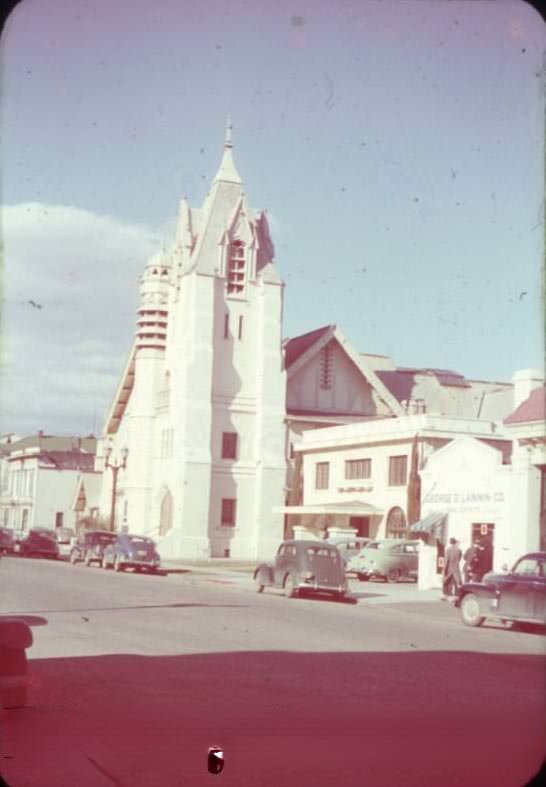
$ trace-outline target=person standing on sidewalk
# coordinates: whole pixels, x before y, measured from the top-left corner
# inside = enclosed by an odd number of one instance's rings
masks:
[[[471,581],[480,581],[481,577],[479,575],[480,549],[479,542],[475,541],[465,552],[464,555],[463,578],[465,583]]]
[[[455,595],[461,584],[461,577],[459,565],[462,557],[462,553],[459,547],[456,538],[449,538],[449,545],[445,553],[444,561],[443,584],[443,590],[444,596]],[[451,594],[449,591],[453,591]]]

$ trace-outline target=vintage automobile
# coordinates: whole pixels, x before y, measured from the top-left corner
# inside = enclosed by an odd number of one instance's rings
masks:
[[[346,567],[347,567],[349,560],[360,552],[373,539],[366,537],[355,536],[351,538],[345,537],[337,537],[329,538],[326,542],[335,545],[340,553]]]
[[[23,557],[29,557],[36,556],[57,559],[59,555],[59,551],[54,532],[44,528],[36,528],[29,531],[25,538],[20,541],[18,553]]]
[[[0,527],[0,554],[9,554],[15,552],[15,539],[14,532],[12,529],[5,527]]]
[[[356,573],[358,580],[364,581],[374,578],[379,578],[391,583],[395,583],[402,579],[409,578],[417,580],[418,570],[418,558],[419,540],[387,539],[370,542],[362,549],[359,554],[350,560],[347,567],[348,571]]]
[[[160,568],[160,557],[157,552],[155,543],[151,538],[124,533],[118,535],[116,539],[105,547],[102,559],[102,567],[106,569],[113,567],[115,571],[121,571],[127,568],[133,568],[137,571],[144,570],[154,573]]]
[[[480,626],[487,618],[517,623],[546,625],[546,552],[532,552],[524,555],[518,559],[511,570],[505,573],[488,572],[480,582],[471,582],[463,584],[459,590],[455,604],[460,610],[463,623],[469,626]]]
[[[286,597],[293,598],[308,592],[326,593],[340,600],[353,601],[349,593],[343,561],[338,549],[325,541],[303,540],[287,540],[280,544],[273,563],[262,563],[254,570],[254,579],[257,591],[262,593],[265,587],[283,588]]]
[[[56,529],[55,536],[59,549],[59,557],[62,559],[69,559],[73,541],[75,537],[75,532],[70,528],[62,527]]]
[[[75,564],[82,561],[88,567],[94,562],[101,564],[102,562],[104,548],[115,540],[117,534],[113,532],[104,530],[89,530],[80,533],[72,545],[69,557],[70,563]]]

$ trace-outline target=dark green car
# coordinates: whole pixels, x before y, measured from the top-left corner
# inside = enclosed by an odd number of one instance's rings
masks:
[[[308,593],[327,594],[341,600],[352,600],[348,590],[343,560],[338,549],[334,546],[323,541],[299,540],[288,540],[281,543],[273,563],[262,563],[255,569],[254,576],[257,591],[261,592],[267,587],[283,589],[286,596],[292,598]]]

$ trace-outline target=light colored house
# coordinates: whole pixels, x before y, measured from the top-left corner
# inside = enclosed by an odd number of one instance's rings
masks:
[[[53,529],[57,527],[74,527],[75,514],[71,507],[75,481],[80,474],[93,474],[96,445],[96,439],[92,437],[86,438],[49,436],[40,433],[35,436],[25,437],[11,444],[5,460],[6,471],[0,502],[0,521],[3,526],[24,531],[37,527]]]
[[[151,258],[141,279],[140,302],[135,339],[107,420],[97,469],[105,469],[100,507],[103,518],[113,514],[116,528],[127,522],[130,531],[155,537],[162,556],[206,557],[225,556],[252,558],[271,555],[282,537],[283,518],[272,509],[283,502],[286,470],[285,453],[285,378],[282,359],[281,332],[283,286],[276,267],[266,214],[252,211],[232,156],[231,132],[228,127],[221,164],[201,209],[191,208],[185,198],[181,201],[174,245]],[[104,451],[110,451],[106,467]]]

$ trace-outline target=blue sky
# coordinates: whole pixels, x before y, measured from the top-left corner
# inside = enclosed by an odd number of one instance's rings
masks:
[[[139,276],[147,256],[169,237],[181,195],[199,207],[220,162],[226,113],[233,115],[234,158],[253,207],[269,210],[279,270],[286,284],[284,336],[291,336],[334,322],[359,351],[391,355],[399,366],[452,368],[474,379],[509,380],[515,369],[543,366],[542,305],[545,27],[532,8],[522,2],[356,1],[338,2],[203,2],[199,7],[188,1],[26,0],[15,9],[3,33],[2,168],[4,262],[2,431],[98,432],[132,341]]]

